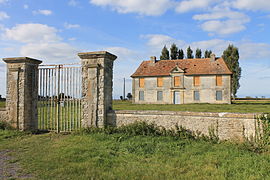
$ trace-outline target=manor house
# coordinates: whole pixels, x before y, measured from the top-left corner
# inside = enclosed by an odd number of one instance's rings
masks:
[[[130,75],[133,79],[132,85],[133,103],[142,104],[176,104],[199,103],[213,103],[220,104],[224,103],[231,104],[231,75],[232,73],[228,68],[225,62],[222,58],[216,58],[213,53],[210,58],[194,59],[166,60],[159,60],[157,61],[155,57],[151,57],[151,60],[147,61],[143,61],[134,74]]]

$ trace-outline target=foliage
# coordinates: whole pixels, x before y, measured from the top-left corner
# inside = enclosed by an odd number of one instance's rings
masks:
[[[127,96],[128,100],[132,100],[132,96],[133,97],[131,93],[128,93]]]
[[[208,51],[207,49],[204,54],[205,59],[206,58],[210,58],[210,56],[212,53],[212,51],[210,50]]]
[[[160,58],[160,60],[169,60],[170,59],[169,54],[169,52],[166,46],[167,45],[165,45],[162,50]]]
[[[179,49],[178,54],[178,58],[176,59],[184,59],[184,51],[181,49]]]
[[[0,121],[0,130],[9,130],[13,129],[10,124],[4,121]]]
[[[189,59],[193,59],[194,58],[192,48],[191,50],[190,45],[187,49],[187,58]]]
[[[201,49],[198,49],[197,47],[195,57],[197,58],[201,58],[202,57],[202,53]]]
[[[239,82],[241,75],[241,68],[239,64],[239,55],[238,48],[233,46],[234,45],[229,45],[227,49],[224,51],[222,56],[228,67],[233,74],[232,73],[231,86],[231,92],[234,99],[236,96],[237,91],[240,87],[240,83]]]
[[[178,46],[177,48],[176,44],[173,43],[171,46],[170,50],[170,54],[171,60],[176,60],[178,56]]]

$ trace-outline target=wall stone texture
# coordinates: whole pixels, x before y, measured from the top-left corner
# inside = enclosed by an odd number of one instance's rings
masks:
[[[256,119],[255,117],[259,114],[249,114],[227,113],[221,113],[199,112],[185,112],[163,111],[140,111],[122,110],[117,111],[111,111],[108,115],[108,124],[117,127],[133,123],[137,121],[143,121],[149,123],[153,123],[159,126],[163,127],[167,129],[175,128],[175,125],[181,126],[194,132],[199,132],[205,135],[209,135],[209,130],[212,129],[218,137],[222,140],[235,140],[242,141],[246,138],[250,138],[255,136]]]
[[[83,116],[82,123],[83,127],[91,127],[89,126],[98,127],[103,127],[106,125],[107,117],[107,112],[112,109],[112,95],[113,81],[112,83],[113,75],[113,62],[118,57],[105,51],[100,51],[96,52],[92,52],[80,53],[77,55],[81,58],[82,66],[82,91],[83,95],[82,96]]]
[[[6,121],[7,123],[8,119],[8,115],[6,109],[7,108],[0,108],[0,121]]]

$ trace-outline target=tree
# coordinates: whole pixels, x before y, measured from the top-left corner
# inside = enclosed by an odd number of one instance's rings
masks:
[[[128,93],[127,96],[128,99],[131,100],[132,100],[132,96],[133,97],[131,93]]]
[[[197,58],[201,58],[202,57],[202,53],[201,49],[197,48],[196,51],[195,57]]]
[[[178,46],[177,48],[176,44],[173,43],[171,46],[170,50],[170,54],[171,60],[176,60],[178,56]]]
[[[168,60],[169,58],[169,52],[166,46],[167,45],[165,45],[162,50],[160,58],[160,60]]]
[[[189,59],[193,59],[194,58],[192,48],[191,50],[190,45],[187,49],[187,58]]]
[[[226,63],[228,67],[232,73],[231,84],[231,93],[234,99],[235,99],[237,91],[240,87],[240,83],[239,82],[241,75],[241,68],[239,65],[239,55],[238,48],[233,46],[234,45],[229,45],[228,47],[223,53],[222,57]]]
[[[210,50],[208,51],[207,49],[204,54],[204,58],[210,58],[210,56],[212,53],[212,51]]]
[[[184,59],[184,51],[181,49],[179,49],[178,54],[178,59]]]

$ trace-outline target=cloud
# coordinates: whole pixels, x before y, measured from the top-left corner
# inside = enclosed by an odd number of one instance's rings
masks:
[[[8,2],[8,0],[0,0],[0,4]]]
[[[10,17],[7,15],[8,14],[2,11],[0,11],[0,20],[8,19]]]
[[[176,12],[183,13],[196,9],[205,9],[209,7],[212,3],[216,1],[217,0],[187,0],[179,2],[177,6],[176,7]]]
[[[99,6],[107,7],[107,6],[120,13],[137,13],[141,15],[145,15],[154,16],[160,15],[166,12],[169,8],[173,7],[174,3],[170,0],[125,0],[127,1],[119,0],[90,0],[90,3]]]
[[[61,38],[56,34],[58,30],[53,27],[49,27],[48,25],[40,24],[33,24],[29,23],[31,24],[19,24],[12,28],[8,29],[6,29],[4,36],[8,38],[9,39],[25,43],[29,43],[46,42],[55,42],[61,40]]]
[[[33,11],[33,14],[39,14],[43,15],[48,16],[52,14],[52,11],[50,10],[36,10],[38,11]]]
[[[23,7],[24,9],[28,9],[30,7],[26,4],[24,4]]]
[[[249,22],[250,21],[249,17],[242,13],[229,10],[225,10],[221,11],[217,10],[215,11],[210,13],[200,14],[194,15],[193,18],[195,20],[204,21],[200,26],[203,30],[210,33],[211,34],[226,35],[236,33],[242,31],[246,29],[245,24]]]
[[[80,28],[80,25],[78,24],[74,24],[64,23],[64,27],[67,29]]]
[[[28,56],[41,59],[46,59],[46,62],[57,62],[65,60],[72,60],[77,57],[78,50],[74,47],[67,43],[63,42],[62,38],[57,34],[58,30],[56,28],[43,24],[20,24],[13,27],[5,30],[5,32],[1,36],[7,40],[17,41],[20,44],[13,43],[14,45],[19,46],[18,51],[21,56]]]
[[[78,1],[74,0],[70,0],[68,3],[69,6],[74,6],[74,7],[78,5]]]
[[[250,10],[255,11],[259,10],[266,11],[270,11],[270,1],[266,0],[237,0],[232,3],[233,5],[233,7],[240,9]]]

